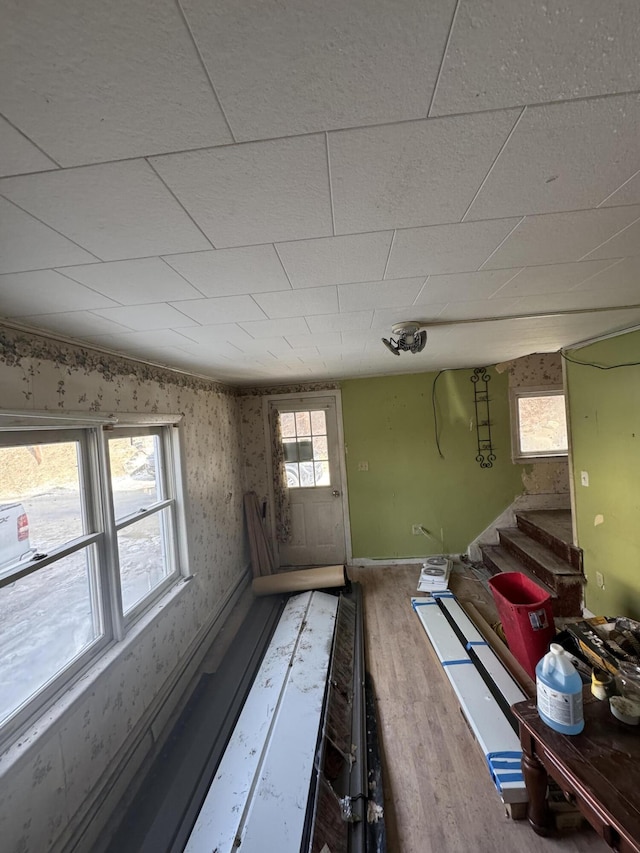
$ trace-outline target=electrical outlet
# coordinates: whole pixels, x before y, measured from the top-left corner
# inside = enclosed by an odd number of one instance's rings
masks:
[[[358,470],[361,471],[368,471],[368,461],[359,461],[358,464]]]
[[[604,578],[603,574],[599,571],[595,571],[597,572],[595,573],[597,586],[601,589],[605,588]]]
[[[413,535],[421,535],[422,533],[422,525],[418,524],[413,524],[411,529]]]
[[[587,471],[581,471],[581,484],[584,488],[589,486],[589,476]]]

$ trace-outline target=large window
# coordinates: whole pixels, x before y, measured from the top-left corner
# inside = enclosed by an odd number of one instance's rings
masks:
[[[18,727],[45,704],[111,643],[123,638],[129,625],[179,577],[177,538],[177,479],[174,472],[174,439],[172,426],[134,427],[95,427],[79,429],[14,430],[0,430],[0,737]]]
[[[568,452],[568,436],[566,416],[565,399],[562,389],[542,389],[520,388],[512,391],[512,426],[513,456],[515,461],[525,461],[538,458],[566,456]]]

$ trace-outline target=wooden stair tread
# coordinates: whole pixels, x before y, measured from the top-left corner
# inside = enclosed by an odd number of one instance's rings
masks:
[[[501,545],[490,545],[486,546],[482,546],[482,552],[500,572],[519,572],[527,577],[534,582],[553,599],[558,598],[557,593],[529,570],[514,556],[507,551]]]
[[[573,534],[571,510],[529,510],[527,511],[518,511],[515,516],[525,519],[535,526],[546,532],[559,541],[568,545],[573,545]]]
[[[501,541],[505,541],[523,554],[530,560],[541,567],[545,571],[552,575],[573,575],[577,577],[581,577],[580,573],[567,562],[558,557],[551,549],[533,539],[517,528],[503,528],[498,530]]]

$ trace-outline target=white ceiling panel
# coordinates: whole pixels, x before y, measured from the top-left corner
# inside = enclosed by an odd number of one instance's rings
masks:
[[[273,245],[260,245],[241,248],[217,250],[179,255],[167,256],[165,261],[206,296],[210,297],[247,294],[269,291],[290,290],[291,286]]]
[[[329,133],[329,153],[337,233],[363,232],[453,222],[461,219],[517,119],[518,111],[456,117]]]
[[[0,183],[0,193],[103,260],[114,260],[212,248],[209,243],[171,195],[145,161],[127,161],[3,179]]]
[[[220,341],[224,344],[231,343],[240,347],[246,342],[250,341],[251,337],[241,327],[234,323],[221,323],[213,325],[204,325],[196,327],[186,328],[181,330],[181,334],[195,342],[203,348],[210,347],[216,347]]]
[[[37,306],[40,314],[87,309],[105,308],[116,304],[111,300],[77,283],[54,271],[45,270],[4,275],[0,276],[0,314],[7,316],[15,316],[35,313],[32,309]]]
[[[166,303],[159,303],[155,304],[133,305],[122,307],[103,309],[95,312],[100,316],[121,324],[135,331],[141,331],[178,328],[198,325],[197,321],[182,313]]]
[[[464,320],[482,317],[490,318],[513,315],[521,313],[520,298],[511,299],[505,298],[491,298],[493,299],[463,302],[452,302],[446,305],[438,316],[438,320]]]
[[[289,340],[292,336],[303,336],[310,335],[310,329],[303,317],[266,320],[251,322],[242,322],[241,325],[244,330],[254,338],[269,338],[283,336]],[[314,342],[309,336],[308,343],[313,346]]]
[[[590,277],[595,275],[615,262],[609,261],[586,261],[579,263],[570,263],[554,265],[544,265],[525,268],[516,275],[502,287],[497,295],[501,297],[509,297],[526,296],[532,294],[545,294],[569,291]]]
[[[383,278],[393,232],[382,232],[305,240],[278,244],[276,248],[293,287],[300,288],[365,281],[379,280]]]
[[[0,44],[0,77],[3,81],[0,111],[63,166],[77,165],[230,142],[232,138],[176,3],[171,0],[142,0],[134,4],[121,0],[88,4],[79,0],[33,0],[27,5],[17,4],[0,31],[5,34]]]
[[[142,357],[147,349],[151,348],[155,349],[159,348],[174,347],[186,350],[190,343],[179,332],[168,329],[155,330],[133,331],[127,333],[85,336],[87,340],[99,345],[112,349],[127,351],[134,351]]]
[[[386,338],[392,333],[392,328],[393,324],[411,320],[424,324],[437,319],[446,306],[446,302],[437,304],[431,304],[408,306],[389,309],[377,309],[375,310],[371,328],[384,332]]]
[[[281,336],[269,338],[256,339],[247,335],[246,341],[234,344],[242,352],[246,354],[259,354],[265,352],[280,358],[284,355],[292,355],[293,349],[285,338]]]
[[[602,206],[612,206],[630,204],[640,204],[640,170],[629,178],[618,188],[605,199],[601,203]]]
[[[421,277],[396,280],[375,281],[338,285],[338,294],[340,311],[344,312],[390,307],[398,305],[410,305],[414,302],[424,283],[425,279]]]
[[[332,224],[326,149],[324,135],[268,141],[154,158],[151,162],[177,197],[209,237],[216,248],[332,235]]]
[[[59,269],[67,276],[124,305],[138,305],[172,300],[201,298],[202,294],[159,258],[147,258],[76,266]]]
[[[213,4],[204,0],[185,0],[183,6],[236,138],[243,140],[299,134],[320,130],[401,120],[426,116],[455,5],[454,0],[444,0],[429,7],[428,14],[416,0],[349,0],[325,0],[321,3],[304,0],[293,5],[275,0],[225,0]]]
[[[319,346],[321,345],[325,347],[338,346],[343,342],[343,337],[340,332],[336,331],[320,333],[314,333],[312,338],[308,328],[306,334],[287,334],[286,338],[294,350],[307,348],[310,346]]]
[[[640,165],[640,95],[626,95],[564,104],[558,104],[529,108],[524,112],[508,142],[498,158],[465,219],[486,219],[533,213],[544,213],[593,207],[622,184]]]
[[[367,329],[371,327],[373,316],[373,311],[360,311],[329,315],[321,315],[308,318],[307,323],[312,333],[319,332],[323,333],[335,331],[346,331],[363,329]]]
[[[17,318],[22,322],[37,327],[46,329],[63,334],[66,336],[82,338],[89,336],[109,334],[125,333],[129,331],[125,326],[97,315],[89,311],[73,310],[66,313],[58,313],[22,316]]]
[[[570,262],[579,260],[592,250],[633,222],[640,216],[640,207],[625,206],[567,213],[546,214],[528,217],[520,224],[483,266],[488,269],[494,269]],[[595,259],[593,254],[589,259]]]
[[[48,170],[57,168],[57,164],[48,157],[35,145],[4,118],[0,115],[0,176],[4,176]]]
[[[55,231],[4,199],[0,197],[0,232],[2,241],[0,255],[0,273],[42,269],[66,264],[85,263],[96,259],[95,257]]]
[[[579,291],[588,290],[602,290],[606,292],[613,290],[622,290],[626,292],[635,293],[640,303],[640,254],[636,256],[609,263],[604,270],[582,282],[574,289]]]
[[[492,270],[476,272],[429,276],[416,301],[416,305],[422,305],[432,303],[440,303],[474,301],[483,298],[488,298],[497,292],[505,283],[519,273],[520,269],[510,270]]]
[[[588,310],[627,305],[640,305],[640,295],[638,287],[635,291],[616,289],[607,290],[585,289],[579,288],[568,293],[542,294],[535,294],[524,297],[520,300],[517,313],[527,314],[540,313],[547,311],[563,311]]]
[[[309,315],[334,313],[339,310],[337,291],[335,287],[306,288],[292,291],[258,294],[254,296],[255,301],[259,304],[267,316],[272,319]]]
[[[252,298],[247,295],[232,296],[173,302],[176,309],[200,324],[208,325],[234,323],[247,320],[255,320],[265,318],[264,313]]]
[[[640,254],[640,219],[636,219],[633,223],[586,255],[586,259],[590,260],[603,258],[619,258],[627,256],[632,256]],[[640,207],[636,206],[635,207],[623,208],[633,212],[637,217],[640,212]]]
[[[565,0],[548,0],[544,3],[512,0],[461,0],[443,64],[432,113],[436,115],[500,108],[516,105],[568,99],[640,89],[640,62],[637,39],[640,22],[640,8],[635,0],[582,0],[578,4]]]
[[[513,219],[466,223],[401,230],[396,233],[386,274],[387,278],[399,278],[430,274],[440,274],[458,272],[471,272],[477,270],[507,236],[520,222],[519,217]]]

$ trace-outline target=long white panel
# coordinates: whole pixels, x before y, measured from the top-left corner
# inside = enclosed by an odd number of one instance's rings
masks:
[[[338,601],[337,597],[317,592],[306,592],[290,599],[285,608],[185,848],[185,853],[233,853],[242,839],[242,850],[277,850],[281,853],[298,850],[316,744]],[[264,820],[260,804],[270,805],[269,822]],[[265,840],[271,832],[278,837],[273,846]],[[254,820],[261,821],[255,832],[249,830]],[[247,846],[252,837],[263,845]],[[298,825],[297,847],[294,831]]]
[[[491,776],[504,803],[524,802],[528,800],[520,766],[521,752],[519,740],[488,687],[436,601],[412,597],[412,604],[440,660],[459,701],[462,710],[486,758]]]

